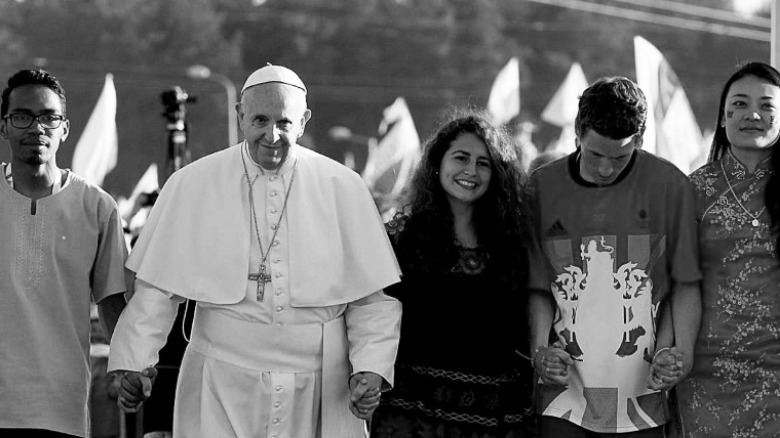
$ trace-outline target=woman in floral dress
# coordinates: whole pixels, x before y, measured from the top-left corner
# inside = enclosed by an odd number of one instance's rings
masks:
[[[780,164],[780,150],[776,144],[780,130],[780,74],[768,64],[754,62],[744,65],[726,82],[721,96],[717,126],[708,163],[690,175],[696,189],[702,269],[704,274],[702,289],[703,312],[692,372],[677,388],[684,429],[687,437],[780,437],[780,261],[778,257],[778,239],[780,235],[780,175],[776,170]]]
[[[479,114],[471,114],[457,118],[443,126],[428,143],[421,163],[413,180],[410,214],[399,214],[386,225],[403,273],[402,282],[385,291],[402,301],[404,313],[394,389],[385,394],[372,420],[372,438],[517,438],[535,436],[534,416],[531,409],[532,371],[530,364],[515,352],[527,349],[525,286],[528,273],[525,245],[527,241],[519,199],[520,174],[515,153],[508,138]]]

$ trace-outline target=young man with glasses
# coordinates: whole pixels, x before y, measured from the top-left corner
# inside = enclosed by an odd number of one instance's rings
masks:
[[[63,88],[56,78],[43,70],[22,70],[11,76],[3,92],[0,110],[0,135],[10,146],[11,162],[0,164],[0,293],[0,331],[3,335],[0,366],[0,437],[42,437],[87,436],[89,424],[87,401],[89,378],[90,301],[94,300],[109,338],[124,305],[125,286],[123,265],[127,254],[116,204],[108,194],[67,170],[57,167],[56,156],[60,144],[67,139],[70,127],[66,114],[66,100]]]

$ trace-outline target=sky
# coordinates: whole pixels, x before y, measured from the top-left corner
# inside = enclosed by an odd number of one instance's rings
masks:
[[[772,0],[733,0],[733,5],[735,12],[741,15],[748,17],[752,17],[759,11],[766,7],[770,4]]]

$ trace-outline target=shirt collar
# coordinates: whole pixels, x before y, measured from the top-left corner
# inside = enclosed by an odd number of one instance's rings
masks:
[[[731,148],[729,146],[723,156],[723,165],[724,169],[730,178],[735,178],[739,180],[744,180],[748,175],[748,171],[746,167],[732,152]],[[759,162],[756,168],[753,176],[757,179],[759,179],[769,175],[771,170],[771,154],[770,154]]]

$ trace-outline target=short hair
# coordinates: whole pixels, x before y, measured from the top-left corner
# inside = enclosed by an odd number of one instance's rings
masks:
[[[15,89],[27,85],[40,85],[48,88],[58,95],[61,102],[63,115],[66,116],[66,102],[65,91],[62,85],[53,75],[42,69],[24,69],[15,73],[8,79],[7,86],[2,92],[2,102],[0,105],[0,116],[4,117],[7,113],[9,108],[9,101],[10,93]]]
[[[644,93],[635,83],[624,77],[606,77],[596,81],[585,90],[580,98],[578,112],[575,121],[575,133],[580,137],[587,133],[590,128],[600,135],[616,140],[627,138],[634,135],[642,136],[645,131],[648,105]]]

